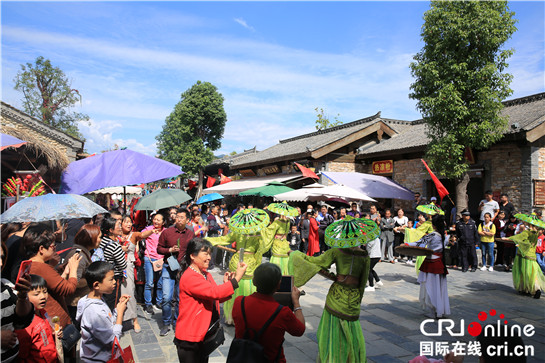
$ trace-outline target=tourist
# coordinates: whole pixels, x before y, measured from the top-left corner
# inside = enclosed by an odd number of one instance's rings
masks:
[[[177,348],[179,362],[208,362],[208,352],[203,351],[202,342],[209,337],[215,335],[220,326],[220,317],[219,302],[223,302],[229,299],[238,287],[238,283],[246,273],[246,263],[240,262],[235,272],[225,272],[222,285],[216,285],[212,275],[207,271],[210,262],[212,246],[206,239],[195,238],[188,242],[186,253],[181,265],[181,272],[179,298],[181,308],[178,314],[174,342]],[[177,224],[181,221],[177,218]]]
[[[300,292],[294,285],[291,294],[291,298],[293,305],[293,312],[289,307],[280,305],[273,296],[280,286],[282,276],[280,268],[276,265],[271,263],[263,263],[255,270],[253,280],[257,291],[251,295],[246,297],[239,296],[235,300],[233,310],[233,316],[235,324],[235,338],[241,339],[245,337],[245,331],[251,331],[258,332],[273,314],[277,314],[257,342],[263,346],[265,356],[268,362],[277,362],[282,363],[286,362],[283,349],[284,336],[286,332],[293,336],[302,336],[305,331],[305,321],[299,301]]]
[[[290,248],[292,251],[297,250],[299,250],[301,242],[301,235],[299,231],[297,230],[297,226],[293,224],[290,228],[290,232],[288,234],[286,238],[289,243]]]
[[[154,314],[154,308],[152,305],[152,295],[155,281],[157,281],[156,292],[156,307],[157,311],[161,311],[162,299],[162,269],[163,255],[157,253],[158,240],[164,228],[165,217],[159,213],[153,216],[152,224],[141,231],[143,232],[152,231],[151,235],[146,238],[144,262],[145,275],[144,298],[144,311],[149,314]],[[154,277],[159,274],[159,278]]]
[[[492,191],[489,190],[484,193],[485,198],[479,203],[478,211],[481,212],[480,217],[481,224],[484,220],[484,217],[485,213],[490,213],[492,221],[496,219],[498,213],[500,208],[498,202],[494,201],[492,197]]]
[[[482,263],[481,271],[487,271],[487,266],[486,259],[488,254],[488,258],[490,265],[488,269],[490,272],[494,271],[494,241],[496,230],[495,224],[491,221],[491,214],[487,212],[484,215],[484,222],[479,225],[478,229],[478,233],[481,239]]]
[[[395,247],[399,246],[403,243],[404,239],[405,228],[408,228],[408,218],[404,214],[404,210],[400,208],[397,213],[397,216],[394,217],[394,226],[393,230],[394,234],[394,261],[398,262],[396,256],[402,257],[395,251]]]
[[[310,213],[306,212],[302,215],[300,222],[299,223],[299,228],[301,239],[300,248],[299,250],[304,253],[306,253],[308,247],[308,243],[310,226],[310,220],[308,216],[309,214]]]
[[[64,298],[71,295],[76,291],[78,266],[82,256],[78,253],[74,254],[68,261],[61,276],[48,262],[56,252],[55,236],[53,232],[46,230],[37,237],[31,238],[32,233],[26,234],[33,231],[30,226],[23,238],[23,244],[26,255],[32,262],[30,269],[30,274],[42,276],[46,280],[48,290],[51,295],[46,304],[45,308],[51,317],[56,316],[60,318],[60,326],[64,328],[71,322],[67,306]]]
[[[78,252],[81,258],[77,271],[77,280],[78,280],[75,292],[65,298],[70,317],[74,323],[75,321],[78,301],[90,291],[85,280],[84,275],[86,269],[91,263],[92,251],[99,246],[101,239],[101,232],[100,227],[92,224],[85,224],[75,236],[74,239],[74,244],[70,251],[67,253],[66,258],[68,260]]]
[[[369,255],[370,261],[368,281],[368,285],[365,289],[366,292],[371,291],[375,291],[374,282],[376,281],[377,286],[383,286],[383,283],[374,269],[375,265],[381,260],[382,253],[381,248],[380,238],[377,238],[367,243],[365,247]]]
[[[319,236],[318,235],[319,225],[316,219],[318,216],[318,211],[313,211],[311,212],[307,212],[307,219],[309,219],[309,233],[307,250],[306,254],[309,256],[315,256],[320,254]]]
[[[118,242],[118,238],[122,235],[121,218],[108,217],[103,220],[101,228],[102,238],[99,247],[103,252],[103,260],[110,263],[114,266],[114,277],[116,280],[116,286],[113,292],[104,294],[104,299],[112,311],[117,304],[120,294],[121,285],[127,268],[127,262],[125,258],[125,254]]]
[[[515,208],[513,204],[509,201],[509,198],[507,194],[503,193],[500,198],[499,209],[505,213],[503,218],[505,222],[506,221],[510,215],[515,214]]]
[[[393,230],[395,226],[395,222],[391,215],[391,210],[386,208],[384,218],[380,219],[380,227],[381,233],[380,237],[381,245],[381,256],[386,262],[395,263],[394,258],[393,252],[394,234]]]
[[[176,216],[176,221],[175,225],[164,230],[160,235],[156,253],[163,255],[162,286],[163,293],[162,302],[162,314],[163,326],[160,331],[160,336],[165,336],[169,333],[171,324],[175,324],[178,313],[177,305],[178,299],[178,285],[177,276],[179,266],[170,266],[168,260],[171,256],[175,258],[180,265],[183,257],[186,253],[186,249],[189,242],[194,238],[194,230],[186,228],[190,218],[189,212],[186,210],[179,209]]]
[[[0,283],[1,287],[1,353],[0,358],[3,363],[18,362],[19,344],[15,329],[24,329],[31,323],[34,317],[34,310],[32,305],[28,299],[28,293],[31,287],[30,278],[28,274],[21,277],[15,287],[17,296],[11,287],[5,283],[8,281],[2,278]],[[0,267],[3,272],[8,250],[3,240],[0,249],[1,252],[0,259]]]

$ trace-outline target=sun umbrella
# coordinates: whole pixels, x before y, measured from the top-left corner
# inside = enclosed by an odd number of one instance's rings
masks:
[[[1,223],[20,222],[36,222],[76,218],[89,218],[101,213],[107,213],[107,210],[83,196],[72,194],[45,194],[47,195],[26,198],[18,202],[6,211],[0,217]]]
[[[383,176],[369,174],[354,172],[333,172],[325,171],[321,173],[331,180],[336,183],[345,185],[357,190],[373,198],[380,198],[410,200],[414,200],[414,193],[408,189],[388,178]]]
[[[431,204],[423,205],[419,205],[415,208],[419,211],[432,216],[436,214],[444,215],[445,214],[443,210],[442,210],[433,203],[429,203]]]
[[[218,193],[212,193],[210,194],[204,195],[199,198],[196,203],[197,204],[202,204],[210,202],[217,200],[223,199],[225,197]]]
[[[67,194],[84,194],[101,188],[110,187],[132,185],[151,182],[176,176],[183,173],[180,167],[176,165],[163,160],[130,150],[125,149],[107,152],[70,163],[67,168],[63,171],[60,193]]]
[[[17,148],[27,143],[27,141],[24,141],[17,138],[13,136],[1,133],[0,136],[1,150],[3,150],[9,147],[12,147]]]
[[[157,210],[182,204],[187,201],[193,199],[188,194],[183,191],[179,189],[159,189],[143,197],[139,200],[135,206],[134,210]]]
[[[267,209],[272,212],[281,215],[289,217],[295,217],[299,215],[299,213],[297,209],[288,205],[286,201],[285,201],[281,203],[272,203],[268,205]]]
[[[230,219],[229,224],[229,228],[235,232],[243,234],[254,234],[258,232],[262,229],[268,226],[270,220],[268,214],[264,210],[255,208],[248,208],[250,209],[245,209],[238,212]]]
[[[325,242],[329,247],[344,248],[353,247],[366,244],[370,241],[376,239],[380,234],[380,230],[376,223],[369,219],[358,219],[347,216],[343,219],[335,222],[326,228],[325,233]]]
[[[304,186],[300,189],[297,189],[290,191],[274,195],[274,201],[308,201],[309,195],[313,193],[313,190],[324,188],[326,186],[321,184],[315,183],[308,185]]]
[[[376,200],[361,192],[350,187],[340,184],[334,184],[323,188],[319,188],[310,191],[308,200],[312,201],[316,201],[327,200],[333,198],[340,198],[346,201],[365,201],[376,202]]]
[[[539,219],[535,213],[533,213],[529,215],[521,213],[517,213],[519,214],[515,214],[515,217],[520,220],[533,225],[534,226],[545,229],[545,222]]]
[[[294,190],[294,189],[286,186],[282,183],[273,181],[264,186],[259,187],[247,190],[238,194],[241,196],[251,196],[270,197],[274,196],[274,195]]]

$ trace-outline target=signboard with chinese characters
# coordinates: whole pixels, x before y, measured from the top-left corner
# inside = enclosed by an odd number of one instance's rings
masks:
[[[382,161],[376,161],[372,163],[372,168],[373,174],[392,174],[393,172],[393,160],[386,160]]]

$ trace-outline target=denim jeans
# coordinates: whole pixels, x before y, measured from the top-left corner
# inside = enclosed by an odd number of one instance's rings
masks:
[[[156,261],[157,259],[150,258],[145,255],[144,260],[145,277],[144,298],[145,306],[152,306],[152,296],[154,281],[154,273],[153,269],[152,262]],[[157,293],[156,304],[161,307],[163,294],[162,291],[162,276],[160,276],[157,282]]]
[[[176,322],[178,315],[178,299],[177,297],[179,292],[178,286],[176,286],[176,275],[178,271],[172,271],[169,267],[167,263],[163,264],[162,279],[163,294],[162,303],[162,317],[164,326],[167,326],[172,323]],[[173,301],[174,295],[176,299]]]
[[[536,253],[536,260],[542,271],[543,272],[545,273],[545,257],[541,254]]]
[[[494,267],[494,242],[481,242],[482,260],[483,266],[486,266],[486,257],[488,254],[489,258],[490,266]]]

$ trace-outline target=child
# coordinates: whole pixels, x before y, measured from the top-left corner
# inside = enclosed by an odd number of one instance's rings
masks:
[[[108,361],[111,357],[112,347],[115,338],[119,339],[122,331],[123,316],[127,307],[128,295],[123,295],[120,299],[116,309],[114,309],[113,314],[104,300],[102,295],[112,293],[116,286],[116,281],[114,277],[114,269],[112,264],[104,261],[97,261],[90,264],[85,273],[84,276],[91,291],[88,295],[83,297],[78,303],[76,319],[81,323],[81,333],[82,337],[80,351],[80,357],[82,362]]]
[[[35,315],[30,325],[24,329],[16,330],[17,337],[20,345],[19,352],[19,360],[26,361],[36,362],[40,361],[49,362],[57,362],[57,351],[52,327],[45,309],[45,307],[48,297],[47,283],[43,277],[36,275],[30,275],[30,280],[31,286],[27,296],[30,302],[34,307]],[[62,330],[58,331],[57,339],[62,339]]]

